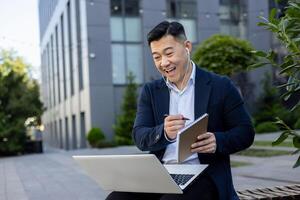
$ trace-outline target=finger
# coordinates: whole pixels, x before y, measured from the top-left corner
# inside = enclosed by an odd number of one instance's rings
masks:
[[[205,145],[199,146],[198,146],[197,142],[195,146],[194,144],[193,148],[192,146],[191,149],[198,149],[203,150],[217,146],[216,145],[216,143],[210,143]]]
[[[214,152],[215,146],[216,145],[210,145],[212,144],[208,145],[207,145],[191,149],[191,152],[194,153],[201,153]]]
[[[182,121],[176,121],[178,120],[170,122],[165,123],[164,127],[165,126],[167,128],[175,126],[180,126],[184,127],[185,123]]]
[[[174,125],[176,126],[171,126],[167,128],[168,130],[173,131],[177,131],[177,132],[185,126],[181,125]]]
[[[183,120],[175,120],[167,122],[167,126],[171,126],[180,125],[184,126],[185,125],[185,121]]]
[[[208,144],[215,142],[211,139],[204,139],[206,140],[201,140],[196,142],[191,145],[191,148],[195,148],[207,145],[210,145]]]
[[[210,132],[206,132],[206,133],[198,135],[197,139],[200,140],[201,140],[212,137],[213,135],[214,137],[214,134]]]
[[[181,120],[183,116],[181,115],[170,115],[164,119],[168,121],[177,120]]]
[[[200,153],[214,153],[215,152],[215,148],[209,148],[211,149],[204,150]]]

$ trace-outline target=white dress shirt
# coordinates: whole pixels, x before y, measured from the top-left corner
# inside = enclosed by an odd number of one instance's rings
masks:
[[[195,120],[194,113],[194,101],[195,75],[196,67],[194,63],[192,61],[192,72],[188,80],[186,87],[181,91],[172,83],[167,80],[166,84],[169,89],[170,93],[169,111],[169,115],[173,115],[180,114],[190,119],[186,121],[186,125],[190,124],[191,123]],[[166,149],[163,159],[162,159],[165,164],[171,164],[178,163],[177,157],[178,155],[178,148],[177,150],[178,143],[176,139],[175,139],[173,143],[169,144]],[[195,153],[189,157],[182,163],[186,164],[200,164],[197,153]],[[167,140],[169,140],[166,135],[165,136]]]

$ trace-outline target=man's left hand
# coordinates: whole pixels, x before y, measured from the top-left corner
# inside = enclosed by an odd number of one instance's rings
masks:
[[[197,137],[197,141],[191,145],[191,152],[196,153],[215,153],[217,147],[216,143],[216,139],[214,133],[209,132],[205,132],[207,133],[202,134]]]

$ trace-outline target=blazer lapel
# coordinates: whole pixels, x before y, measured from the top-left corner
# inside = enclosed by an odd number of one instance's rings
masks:
[[[207,112],[207,108],[210,94],[211,88],[210,80],[211,78],[209,73],[197,67],[196,68],[195,95],[194,109],[195,119],[199,118],[201,115]],[[204,154],[198,153],[198,156],[200,163],[208,163],[206,156],[205,155],[207,154]]]
[[[169,90],[164,81],[162,80],[157,86],[157,91],[155,96],[155,100],[157,108],[156,110],[157,112],[159,123],[162,123],[164,120],[164,114],[169,114],[169,105],[170,95]]]
[[[207,108],[210,94],[211,88],[210,82],[210,78],[211,78],[207,72],[203,70],[196,66],[195,90],[195,97],[194,108],[195,120],[203,114],[207,112]]]

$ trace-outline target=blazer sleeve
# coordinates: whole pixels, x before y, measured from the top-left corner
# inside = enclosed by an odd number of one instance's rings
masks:
[[[165,148],[169,144],[173,142],[167,140],[164,135],[164,123],[157,125],[155,121],[155,110],[154,106],[152,102],[150,85],[146,84],[142,89],[138,102],[136,117],[134,125],[132,135],[133,133],[133,139],[136,145],[140,150],[145,151],[157,151]]]
[[[223,108],[222,119],[225,125],[225,130],[228,131],[220,132],[215,132],[217,147],[216,153],[227,154],[232,154],[245,149],[249,147],[253,142],[255,133],[252,125],[250,117],[246,110],[242,99],[239,92],[229,79],[225,79],[227,80],[224,85],[226,89],[223,91],[226,91],[224,95],[223,104]]]

